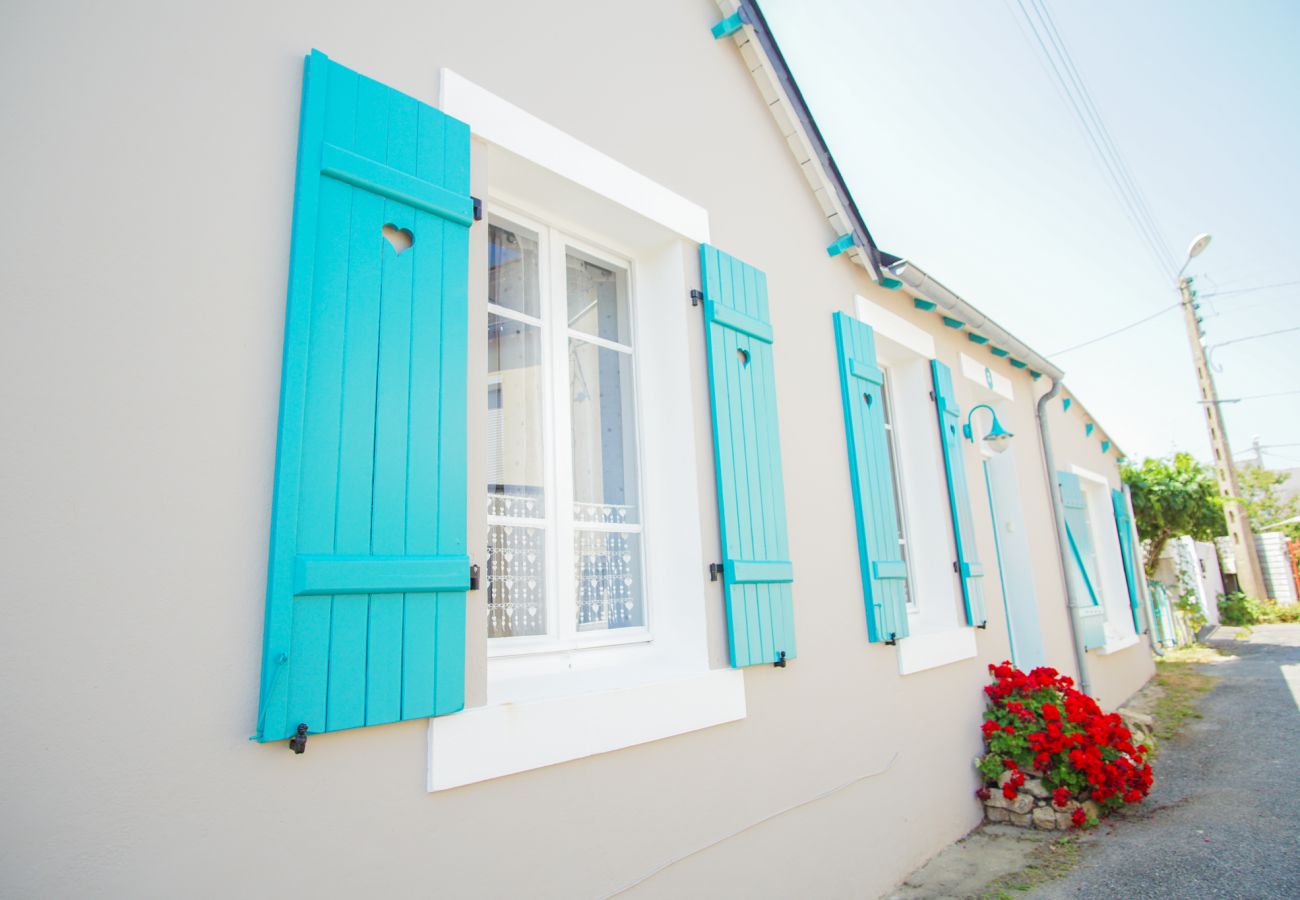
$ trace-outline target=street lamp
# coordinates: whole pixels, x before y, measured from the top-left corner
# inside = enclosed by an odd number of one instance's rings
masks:
[[[997,453],[1003,452],[1014,435],[1004,429],[997,417],[994,409],[989,404],[979,404],[970,410],[967,421],[963,426],[963,435],[968,441],[974,442],[973,433],[971,422],[974,412],[982,408],[989,410],[992,420],[990,431],[982,438],[992,452]]]
[[[1202,252],[1210,242],[1211,235],[1203,233],[1194,238],[1189,246],[1186,259],[1176,275],[1176,287],[1180,294],[1187,331],[1208,429],[1217,483],[1226,508],[1228,530],[1233,544],[1239,589],[1251,597],[1266,597],[1266,588],[1258,558],[1254,536],[1246,509],[1237,498],[1241,496],[1221,407],[1225,403],[1218,398],[1208,351],[1204,344],[1191,286],[1191,278],[1182,276],[1191,260]]]
[[[1194,238],[1188,249],[1186,259],[1177,274],[1176,279],[1181,277],[1182,273],[1185,271],[1191,260],[1205,250],[1213,237],[1208,233],[1202,233]]]

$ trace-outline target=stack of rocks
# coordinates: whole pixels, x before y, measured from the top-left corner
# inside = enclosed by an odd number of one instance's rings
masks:
[[[1117,710],[1124,724],[1132,734],[1131,741],[1134,746],[1145,745],[1150,750],[1154,750],[1156,743],[1154,736],[1154,720],[1152,716],[1136,709],[1124,707]]]
[[[1094,820],[1099,816],[1100,807],[1094,800],[1088,799],[1086,792],[1078,798],[1069,800],[1064,806],[1058,806],[1053,803],[1050,790],[1045,786],[1040,773],[1028,769],[1025,773],[1026,779],[1014,799],[1007,799],[1000,790],[1012,777],[1013,772],[1004,772],[999,779],[998,789],[991,790],[988,799],[984,801],[986,819],[990,822],[1011,824],[1020,827],[1044,830],[1068,829],[1073,826],[1073,817],[1076,810],[1082,807],[1086,815]]]

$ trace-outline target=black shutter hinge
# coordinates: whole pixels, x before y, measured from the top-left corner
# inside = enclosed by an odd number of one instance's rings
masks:
[[[480,589],[480,567],[476,564],[472,564],[470,568],[469,591],[476,591]]]
[[[987,628],[987,620],[983,622],[978,626],[977,627],[982,630],[986,630]]]
[[[710,582],[716,582],[723,575],[723,563],[714,563],[709,565]]]
[[[889,637],[884,643],[887,645],[896,646],[897,644],[897,636],[896,632],[890,632]]]
[[[929,396],[932,402],[938,402],[934,391],[932,389],[929,393]]]
[[[954,573],[960,574],[960,566],[958,561],[953,561],[953,569]]]
[[[308,733],[308,725],[304,723],[298,725],[294,736],[289,739],[289,748],[296,754],[300,755],[304,753],[306,748]]]
[[[479,198],[470,196],[473,204],[473,217],[474,221],[481,221],[483,216],[482,209],[482,200]]]
[[[692,306],[698,306],[705,298],[702,291],[692,289],[690,292],[690,297]]]
[[[786,651],[783,650],[779,652],[779,657],[773,664],[774,667],[783,668],[787,667]]]

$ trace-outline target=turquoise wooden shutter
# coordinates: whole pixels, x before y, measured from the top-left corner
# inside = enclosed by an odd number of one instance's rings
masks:
[[[897,506],[887,432],[884,424],[883,373],[877,366],[873,329],[853,317],[837,311],[834,321],[851,482],[856,520],[859,555],[867,617],[869,641],[893,641],[909,634],[906,601],[907,566],[900,553]]]
[[[1143,583],[1144,573],[1138,560],[1133,533],[1133,525],[1123,491],[1113,489],[1111,493],[1116,528],[1118,533],[1122,560],[1130,601],[1132,616],[1135,629],[1139,634],[1143,631],[1139,609],[1141,601],[1141,587]]]
[[[1087,504],[1082,492],[1078,476],[1067,472],[1058,472],[1057,476],[1065,517],[1069,559],[1066,567],[1077,574],[1077,583],[1083,587],[1088,603],[1079,612],[1084,632],[1085,647],[1090,648],[1104,645],[1104,611],[1099,594],[1098,567],[1087,517]]]
[[[729,630],[731,663],[736,667],[772,662],[780,664],[796,657],[791,586],[793,578],[789,555],[772,356],[773,331],[769,321],[767,287],[764,273],[708,245],[701,245],[701,270],[723,555],[722,576]]]
[[[976,548],[969,496],[962,450],[962,438],[959,427],[960,408],[955,399],[950,368],[937,359],[931,361],[935,400],[938,412],[939,428],[946,474],[957,556],[954,566],[959,574],[967,620],[970,625],[982,628],[988,623],[980,579],[983,575]]]
[[[312,734],[451,712],[463,707],[465,596],[470,572],[466,548],[466,446],[468,233],[473,217],[469,186],[469,130],[464,124],[313,52],[307,59],[300,127],[273,507],[258,740],[290,737],[301,723]]]

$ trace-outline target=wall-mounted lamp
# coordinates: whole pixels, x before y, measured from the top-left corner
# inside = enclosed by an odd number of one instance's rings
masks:
[[[1003,452],[1014,435],[1003,428],[993,408],[987,404],[979,404],[971,409],[968,415],[967,421],[963,426],[963,435],[968,441],[974,442],[973,433],[971,422],[974,412],[982,408],[988,409],[992,417],[991,431],[982,438],[990,450],[996,453]]]

